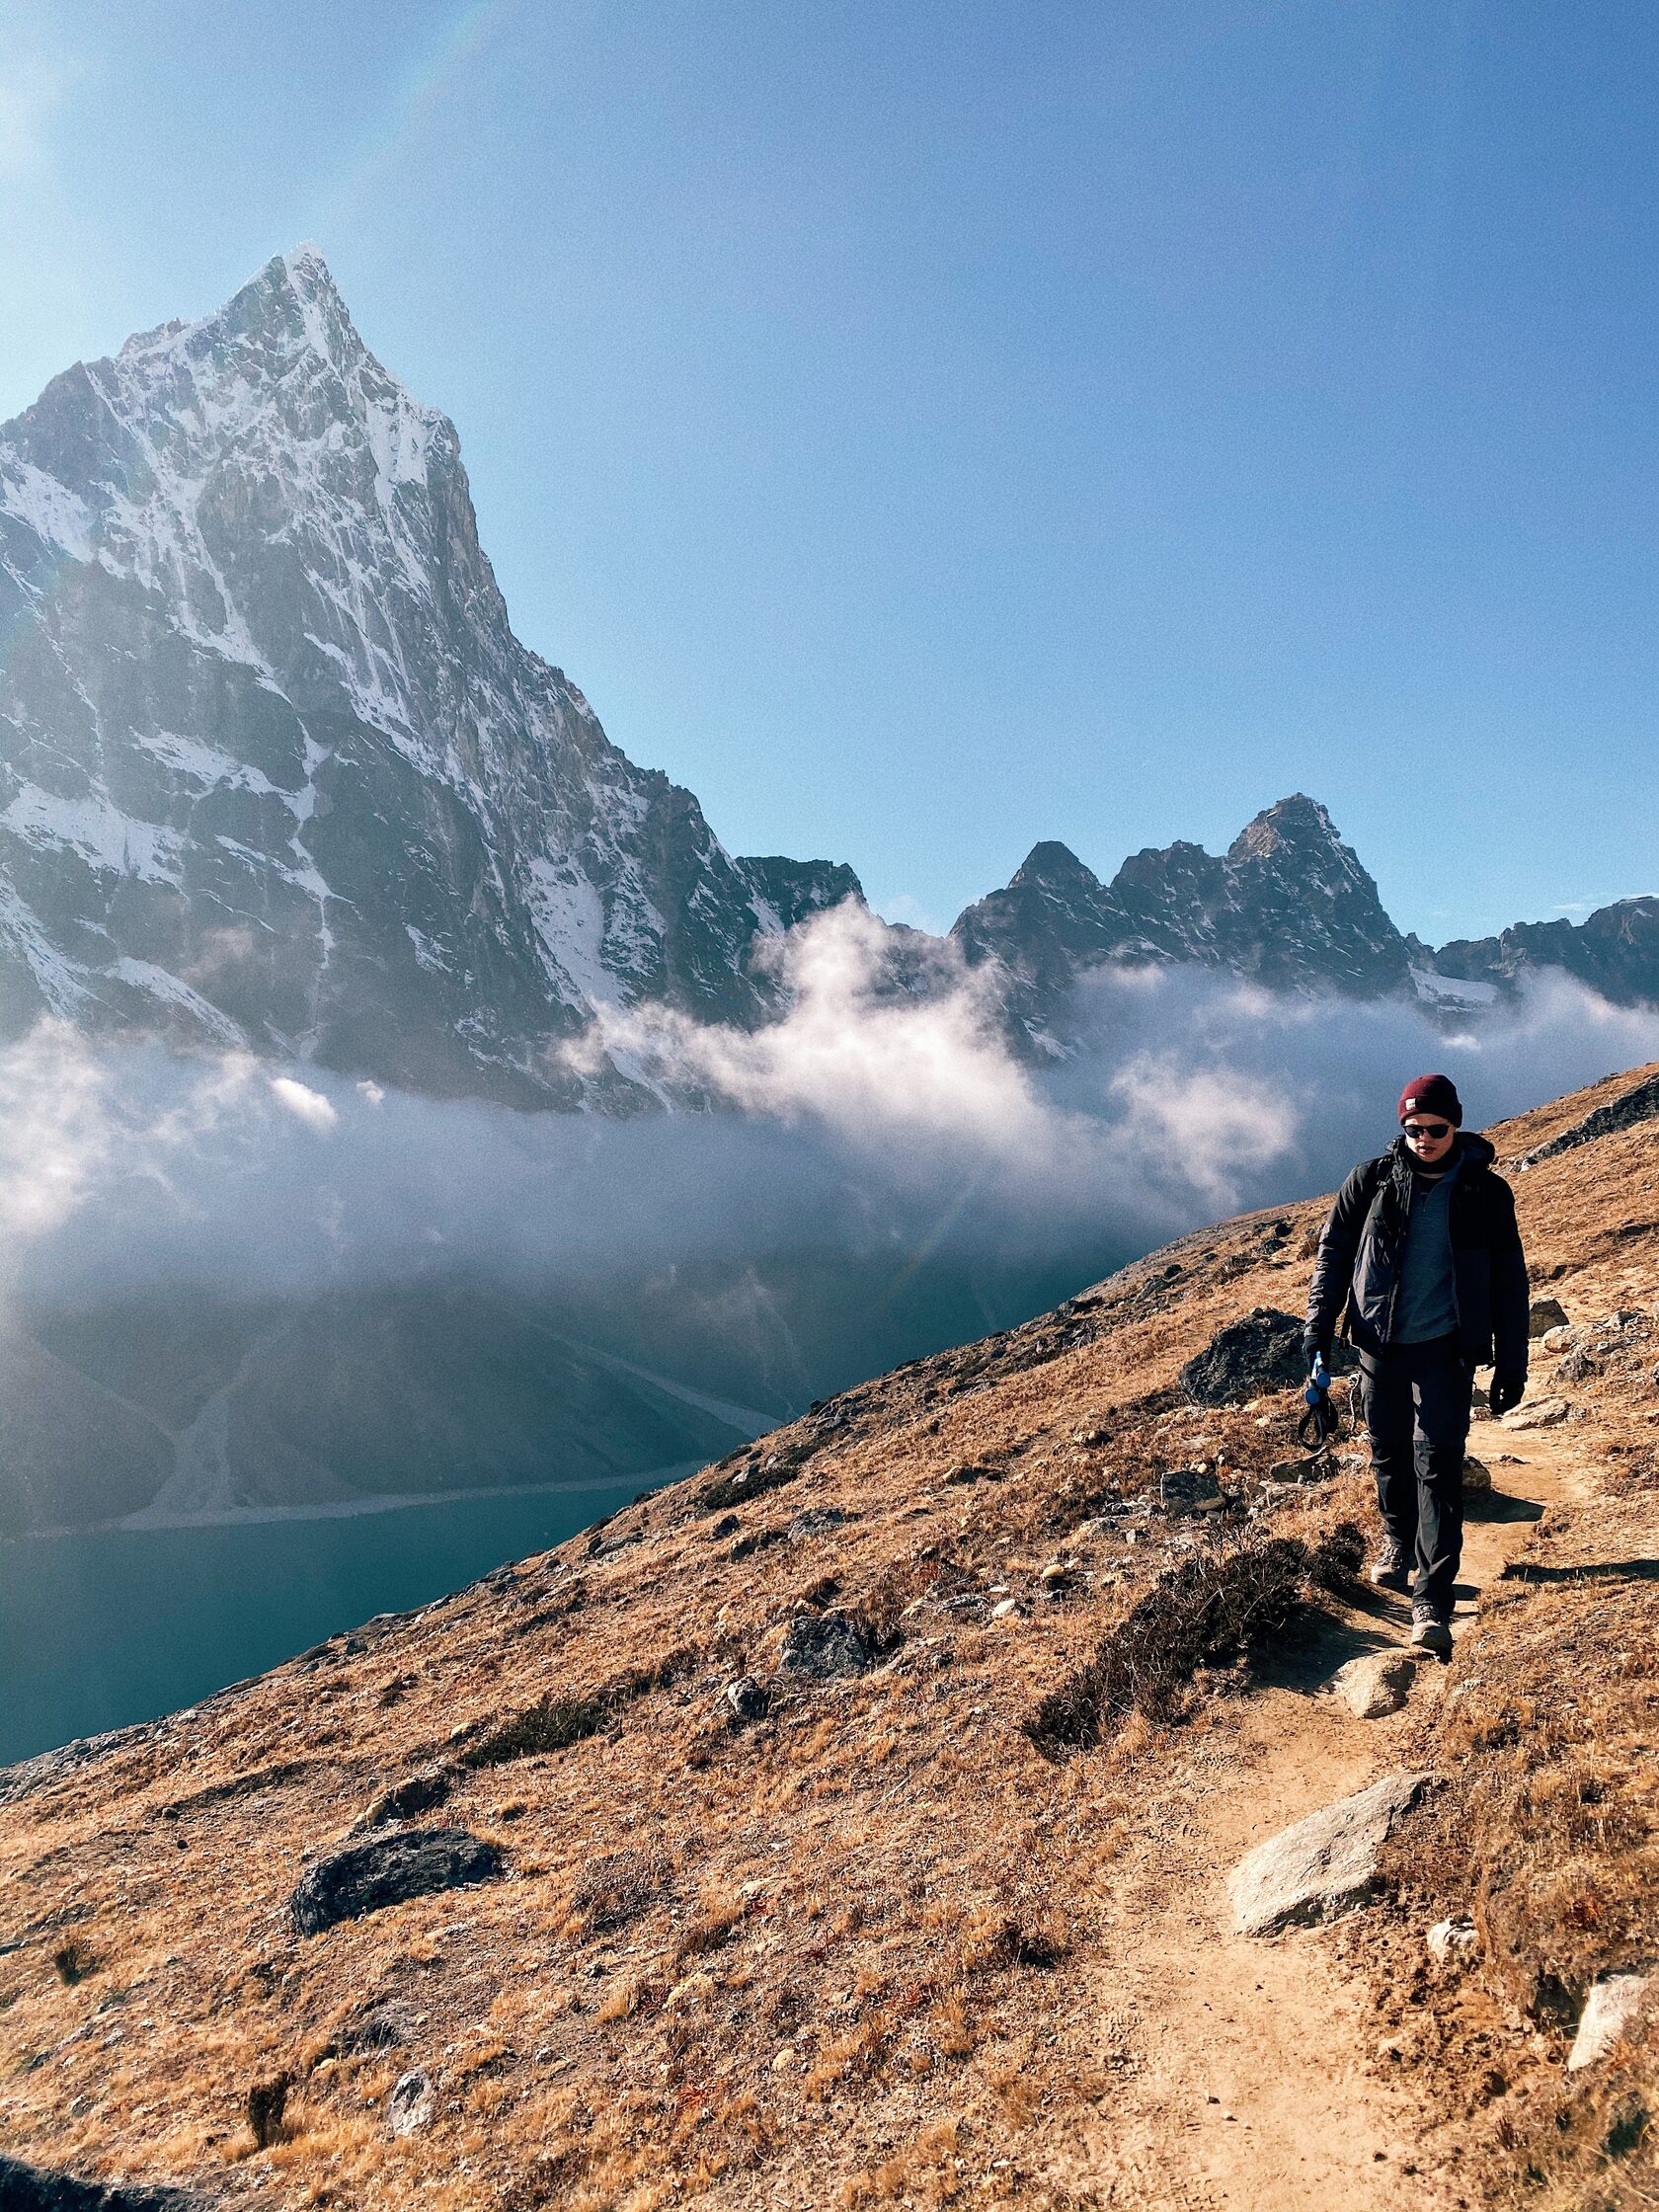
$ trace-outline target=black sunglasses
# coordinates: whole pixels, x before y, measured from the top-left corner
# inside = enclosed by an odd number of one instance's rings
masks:
[[[1449,1135],[1452,1125],[1445,1122],[1409,1122],[1403,1125],[1405,1133],[1408,1137],[1421,1138],[1437,1141]]]

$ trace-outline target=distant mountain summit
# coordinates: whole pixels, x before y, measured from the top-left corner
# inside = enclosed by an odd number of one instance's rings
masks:
[[[859,889],[848,868],[728,855],[690,795],[612,747],[579,690],[516,641],[478,533],[454,426],[414,398],[363,346],[318,252],[277,256],[217,314],[132,338],[117,357],[74,366],[0,434],[0,1021],[13,1033],[46,1010],[90,1028],[143,1027],[300,1058],[423,1090],[560,1104],[626,1104],[632,1086],[613,1066],[579,1081],[555,1053],[601,1004],[657,998],[708,1019],[753,1025],[776,1003],[752,944]]]
[[[603,1010],[659,1002],[706,1021],[756,1027],[781,1009],[779,970],[759,949],[813,914],[862,893],[847,866],[727,853],[692,796],[612,746],[577,686],[518,643],[482,548],[452,423],[417,401],[362,344],[318,251],[276,256],[216,314],[131,338],[117,357],[71,367],[0,434],[0,1036],[52,1012],[86,1030],[154,1032],[300,1061],[425,1092],[627,1112],[672,1089],[599,1052],[562,1053]],[[1411,995],[1460,1021],[1540,966],[1558,965],[1618,1002],[1659,1001],[1659,899],[1631,899],[1573,923],[1518,924],[1500,937],[1431,949],[1401,935],[1321,804],[1298,793],[1258,814],[1220,858],[1187,841],[1132,855],[1105,884],[1060,842],[1038,844],[1007,886],[967,908],[950,934],[969,963],[993,972],[1016,1046],[1041,1060],[1070,1050],[1073,986],[1104,962],[1195,963],[1281,989],[1368,998]],[[936,941],[894,930],[893,966],[911,989],[948,971]]]
[[[1626,898],[1575,923],[1517,924],[1493,939],[1452,942],[1437,950],[1399,931],[1382,907],[1376,885],[1321,804],[1299,792],[1258,813],[1220,858],[1185,840],[1133,854],[1105,884],[1062,842],[1039,842],[1006,886],[967,908],[950,932],[971,965],[996,970],[1015,1044],[1039,1060],[1064,1056],[1075,1044],[1073,988],[1089,971],[1116,964],[1192,965],[1218,970],[1276,990],[1358,999],[1406,998],[1440,1019],[1462,1023],[1514,993],[1527,975],[1558,967],[1617,1004],[1659,1004],[1659,897]]]
[[[1104,963],[1186,963],[1222,970],[1280,990],[1334,992],[1366,999],[1412,990],[1410,948],[1382,908],[1375,883],[1318,803],[1298,793],[1257,815],[1220,859],[1185,840],[1131,856],[1105,885],[1062,843],[1037,845],[1007,886],[966,909],[952,931],[971,963],[993,962],[1007,976],[1009,1007],[1035,1046],[1051,1052],[1063,1050],[1067,995],[1080,973]]]

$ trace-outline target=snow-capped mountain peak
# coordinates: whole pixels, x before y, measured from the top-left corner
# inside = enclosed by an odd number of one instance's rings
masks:
[[[320,251],[305,245],[272,260],[215,313],[135,336],[114,357],[72,367],[0,434],[0,1018],[14,1028],[40,1011],[249,1043],[420,1087],[569,1104],[627,1092],[616,1071],[575,1075],[558,1051],[600,1004],[657,996],[714,1018],[759,1020],[776,993],[750,943],[857,886],[825,864],[732,859],[690,797],[610,746],[582,693],[517,641],[480,543],[454,425],[416,399],[360,339]]]

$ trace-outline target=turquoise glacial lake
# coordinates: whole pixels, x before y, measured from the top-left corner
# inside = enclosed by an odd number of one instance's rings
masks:
[[[555,1545],[630,1502],[647,1485],[687,1471],[676,1468],[601,1484],[418,1503],[370,1512],[178,1528],[117,1529],[0,1542],[0,1765],[83,1736],[156,1717],[274,1665],[380,1612],[405,1611],[462,1587],[504,1562]]]

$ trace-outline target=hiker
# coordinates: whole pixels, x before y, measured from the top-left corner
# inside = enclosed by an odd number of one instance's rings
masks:
[[[1309,1295],[1304,1346],[1315,1381],[1328,1365],[1337,1323],[1360,1357],[1359,1400],[1369,1437],[1383,1536],[1370,1578],[1376,1586],[1412,1595],[1412,1644],[1443,1656],[1451,1652],[1450,1622],[1462,1535],[1463,1462],[1475,1365],[1494,1364],[1488,1401],[1494,1418],[1520,1403],[1526,1386],[1529,1346],[1529,1285],[1511,1187],[1492,1170],[1495,1148],[1480,1135],[1462,1132],[1462,1103],[1449,1076],[1431,1072],[1406,1085],[1397,1103],[1401,1134],[1381,1156],[1355,1167],[1339,1192],[1321,1232]]]

